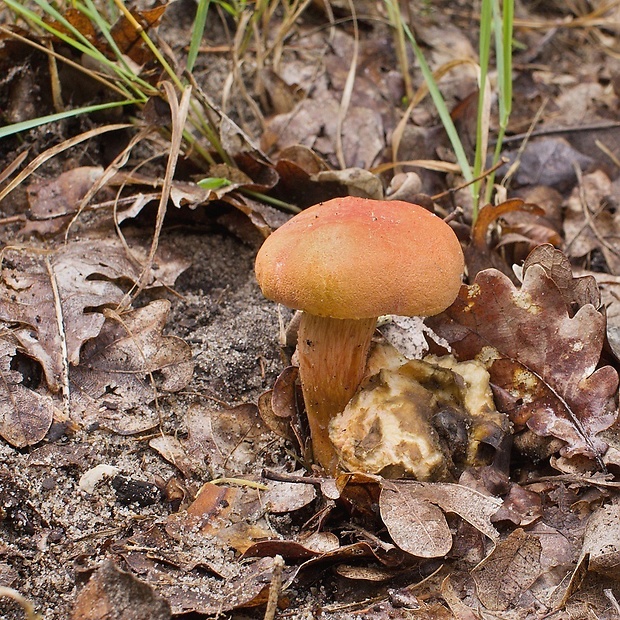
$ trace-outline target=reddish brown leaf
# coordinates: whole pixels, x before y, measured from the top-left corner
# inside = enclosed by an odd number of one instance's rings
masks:
[[[150,586],[140,581],[130,574],[120,570],[111,562],[106,562],[93,574],[89,582],[79,594],[72,616],[72,620],[101,620],[121,617],[133,620],[169,620],[171,616],[170,606],[167,601],[158,596]]]
[[[122,53],[126,55],[139,65],[143,65],[153,58],[153,54],[144,41],[140,33],[132,22],[123,15],[114,25],[111,30],[112,37]],[[149,10],[141,11],[131,11],[133,17],[143,30],[147,31],[158,24],[166,9],[167,4],[163,4]]]
[[[38,443],[44,438],[53,420],[54,412],[54,403],[49,395],[40,394],[23,385],[28,382],[25,377],[27,365],[22,373],[19,363],[13,364],[17,350],[17,343],[10,337],[5,335],[0,341],[0,436],[14,446],[21,448]],[[23,363],[27,363],[27,358]]]
[[[580,308],[588,303],[599,309],[601,303],[601,296],[596,280],[593,275],[577,277],[573,276],[571,265],[569,260],[564,253],[548,244],[544,244],[537,247],[528,255],[523,266],[524,273],[533,265],[538,264],[543,267],[548,277],[552,279],[566,300],[568,310],[571,316]]]
[[[544,215],[544,210],[534,205],[525,204],[522,200],[512,199],[495,206],[489,205],[484,206],[480,211],[473,227],[471,242],[465,251],[466,262],[470,279],[483,270],[492,267],[497,269],[508,275],[512,275],[508,265],[489,247],[488,240],[489,229],[500,216],[513,212],[522,212],[537,215]]]
[[[517,290],[506,276],[492,269],[479,273],[473,285],[463,286],[456,301],[444,314],[429,321],[435,330],[450,343],[459,359],[479,358],[487,363],[492,380],[503,400],[500,408],[509,413],[517,425],[526,424],[539,435],[552,435],[567,442],[562,454],[569,456],[578,453],[597,458],[606,450],[606,444],[595,435],[613,424],[617,416],[616,393],[618,386],[618,374],[611,366],[597,369],[605,335],[605,317],[593,306],[587,303],[571,317],[563,294],[541,265],[535,264],[526,270],[521,288]]]
[[[512,533],[506,540],[502,541],[486,559],[474,569],[473,574],[480,599],[489,610],[505,610],[512,606],[519,598],[534,582],[542,572],[540,564],[541,544],[538,538],[520,529]]]

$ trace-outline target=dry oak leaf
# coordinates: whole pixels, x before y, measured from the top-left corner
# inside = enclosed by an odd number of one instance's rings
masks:
[[[26,353],[41,362],[49,388],[56,393],[59,389],[64,367],[59,321],[65,324],[67,359],[72,365],[79,362],[80,349],[84,342],[97,336],[104,322],[104,315],[91,309],[120,302],[125,292],[112,281],[135,273],[135,265],[129,261],[125,252],[104,242],[91,242],[66,245],[51,255],[37,255],[26,250],[6,249],[3,256],[0,286],[0,320],[17,325],[13,332]],[[61,307],[62,316],[58,316],[57,307]]]
[[[52,398],[48,395],[39,393],[24,385],[27,381],[23,373],[18,370],[19,364],[15,369],[13,362],[17,352],[17,343],[8,334],[0,338],[0,436],[13,446],[21,448],[38,443],[44,438],[53,420],[55,410]]]
[[[80,350],[84,343],[98,335],[105,321],[101,307],[119,304],[125,293],[120,282],[137,282],[142,268],[129,257],[123,245],[114,238],[69,243],[50,253],[36,253],[32,248],[5,248],[0,275],[0,320],[14,325],[12,332],[27,355],[39,361],[43,369],[48,386],[52,392],[59,392],[62,377],[66,371],[66,363],[77,365],[80,359]],[[63,324],[67,360],[63,356],[63,346],[60,328]]]
[[[620,504],[615,503],[599,507],[589,518],[584,536],[583,546],[580,556],[579,565],[586,559],[588,570],[611,578],[616,580],[620,579]]]
[[[542,546],[537,537],[518,528],[506,539],[497,545],[491,554],[472,571],[480,600],[487,609],[498,611],[506,610],[514,606],[523,593],[533,584],[543,571],[540,563]]]
[[[79,594],[76,601],[71,620],[102,620],[116,618],[122,618],[126,620],[169,620],[171,616],[170,605],[149,586],[132,575],[119,569],[114,563],[108,560],[101,565],[93,574],[87,584]]]
[[[440,557],[446,555],[452,547],[452,534],[445,517],[444,512],[457,514],[490,539],[495,540],[500,536],[489,520],[501,506],[501,500],[484,494],[463,485],[448,483],[430,483],[410,481],[391,482],[382,488],[379,503],[382,520],[396,545],[404,551],[418,557]]]
[[[185,387],[192,377],[194,367],[190,346],[179,338],[162,334],[170,309],[170,303],[166,300],[156,300],[146,306],[119,316],[107,311],[108,318],[98,337],[86,343],[81,354],[82,360],[80,365],[71,369],[70,375],[72,410],[76,416],[81,409],[87,418],[94,418],[108,428],[120,433],[133,433],[148,429],[158,422],[157,412],[152,412],[152,417],[146,416],[146,420],[126,415],[127,411],[154,400],[158,389],[169,392],[175,392]]]
[[[491,376],[499,409],[509,414],[517,426],[527,425],[539,435],[556,437],[566,442],[560,453],[568,457],[578,454],[599,459],[608,446],[596,435],[612,425],[617,417],[618,373],[610,366],[598,368],[605,335],[605,317],[592,304],[585,304],[571,316],[568,310],[566,297],[540,264],[533,264],[526,270],[520,290],[505,276],[493,268],[480,272],[471,286],[463,286],[455,303],[443,314],[428,320],[430,326],[451,345],[458,360],[478,358],[486,364]]]

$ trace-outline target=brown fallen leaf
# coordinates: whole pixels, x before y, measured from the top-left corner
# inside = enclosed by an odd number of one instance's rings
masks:
[[[614,503],[599,507],[589,518],[584,537],[579,563],[586,561],[588,570],[617,580],[620,579],[620,504]]]
[[[19,357],[17,352],[18,344],[13,337],[8,334],[3,334],[0,338],[0,436],[12,445],[19,448],[36,444],[44,438],[53,421],[55,410],[54,402],[49,395],[40,393],[32,389],[32,380],[25,369],[20,373]]]
[[[86,586],[81,590],[76,601],[71,620],[104,620],[114,618],[122,618],[126,620],[169,620],[171,616],[170,606],[167,601],[156,594],[152,588],[129,573],[122,571],[112,561],[106,561],[94,572]]]
[[[502,504],[501,500],[462,485],[447,483],[427,483],[408,481],[397,482],[392,481],[382,487],[379,503],[382,519],[395,543],[403,550],[419,557],[442,557],[452,548],[452,534],[445,519],[444,512],[457,514],[490,539],[495,540],[500,536],[489,520]]]
[[[543,267],[547,276],[551,278],[565,299],[570,316],[574,316],[575,312],[588,303],[598,309],[601,304],[601,296],[596,279],[593,275],[574,277],[572,270],[571,263],[564,253],[549,244],[544,244],[535,248],[528,256],[523,265],[523,272],[527,271],[530,266],[537,264]]]
[[[168,535],[161,524],[149,525],[145,531],[135,531],[130,539],[116,544],[114,549],[123,559],[129,567],[157,591],[171,606],[173,616],[195,612],[201,614],[218,614],[235,609],[258,606],[266,603],[270,584],[275,570],[289,580],[296,573],[296,569],[278,567],[274,558],[247,559],[241,564],[231,556],[230,548],[226,540],[219,540],[210,534],[199,532],[200,525],[184,518],[185,512],[178,515],[170,515],[166,529],[171,529],[172,536]],[[236,507],[229,514],[234,515]],[[227,506],[219,506],[226,511]],[[261,509],[257,501],[256,508]]]
[[[445,556],[450,550],[452,546],[452,535],[442,510],[424,497],[418,497],[413,494],[383,488],[381,494],[381,517],[395,543],[404,551],[418,557],[429,558]]]
[[[598,170],[588,175],[584,175],[579,186],[573,192],[567,202],[564,223],[564,230],[566,242],[566,252],[569,256],[580,258],[596,250],[602,252],[610,274],[620,275],[620,248],[618,241],[620,234],[620,211],[613,206],[613,200],[609,200],[609,196],[613,194],[611,181],[603,171]]]
[[[3,254],[0,288],[0,322],[16,325],[11,331],[26,354],[39,362],[43,369],[48,386],[52,392],[58,392],[67,371],[67,364],[76,365],[80,362],[80,351],[84,343],[98,335],[105,320],[101,307],[120,303],[125,293],[119,282],[126,281],[135,282],[140,278],[141,267],[129,257],[121,243],[113,239],[101,239],[70,243],[51,253],[39,253],[27,248],[6,248]],[[65,332],[61,335],[60,324]]]
[[[33,181],[27,188],[27,194],[31,219],[27,221],[22,232],[26,236],[34,233],[43,234],[51,234],[63,229],[77,211],[80,202],[86,195],[91,188],[104,174],[103,168],[99,166],[82,166],[64,172],[55,178],[49,179],[44,178]]]
[[[306,484],[268,480],[267,485],[268,489],[262,493],[262,501],[269,512],[277,514],[282,514],[301,509],[311,503],[316,497],[316,491],[314,486]]]
[[[252,404],[243,404],[235,407],[218,410],[198,405],[191,406],[186,416],[188,436],[182,443],[187,456],[193,463],[194,471],[209,472],[212,477],[225,476],[243,476],[254,472],[256,453],[266,449],[273,440],[273,436],[260,417],[256,406]]]
[[[250,608],[263,605],[267,602],[270,583],[274,572],[277,568],[275,558],[268,557],[247,562],[239,573],[224,580],[205,574],[204,570],[186,572],[168,564],[149,558],[147,553],[141,554],[142,568],[155,589],[170,605],[173,617],[194,612],[198,614],[215,615],[241,608]]]
[[[488,239],[490,227],[494,225],[498,218],[510,213],[526,213],[537,216],[544,215],[544,210],[534,205],[527,204],[518,199],[512,199],[496,205],[486,205],[480,211],[472,230],[471,242],[465,250],[465,256],[468,269],[468,274],[471,280],[482,270],[492,267],[513,278],[511,270],[504,260],[490,248]]]
[[[516,603],[521,596],[536,580],[542,572],[540,566],[541,544],[537,537],[521,529],[517,529],[509,535],[507,539],[498,544],[491,554],[471,572],[476,584],[479,598],[486,608],[493,611],[500,611],[507,610]]]
[[[171,304],[166,300],[157,300],[146,306],[119,316],[110,312],[98,337],[87,342],[81,353],[81,364],[71,369],[70,375],[72,414],[83,423],[87,420],[95,420],[118,433],[134,433],[151,428],[160,421],[157,412],[145,412],[145,419],[136,416],[135,409],[156,399],[158,389],[169,392],[181,390],[191,379],[194,366],[190,347],[180,338],[162,335]],[[156,372],[160,378],[155,381],[153,376]]]
[[[582,454],[599,459],[607,445],[596,435],[612,425],[617,417],[616,395],[618,387],[618,373],[609,365],[598,369],[605,333],[605,317],[591,304],[584,305],[572,317],[568,312],[566,299],[541,265],[533,264],[524,274],[522,287],[518,289],[501,272],[491,269],[480,272],[471,286],[463,286],[455,303],[444,313],[428,320],[432,328],[450,343],[458,359],[479,358],[487,364],[495,388],[499,409],[509,413],[516,426],[527,425],[539,435],[556,437],[567,443],[561,452],[567,456]]]

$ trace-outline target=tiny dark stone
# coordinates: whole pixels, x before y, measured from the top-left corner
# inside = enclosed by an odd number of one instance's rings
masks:
[[[140,506],[149,506],[161,500],[161,492],[156,485],[148,482],[132,479],[121,476],[115,476],[111,483],[112,488],[115,490],[118,502],[123,505],[137,504]]]

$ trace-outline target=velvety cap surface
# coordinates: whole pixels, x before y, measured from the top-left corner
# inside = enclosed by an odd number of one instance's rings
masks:
[[[459,242],[451,228],[438,217],[418,205],[397,201],[381,201],[351,197],[335,199],[310,207],[294,217],[269,236],[258,253],[255,267],[258,282],[265,296],[284,305],[316,315],[337,318],[370,318],[385,314],[430,316],[441,312],[453,302],[459,291],[464,265],[463,255]]]

